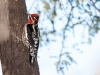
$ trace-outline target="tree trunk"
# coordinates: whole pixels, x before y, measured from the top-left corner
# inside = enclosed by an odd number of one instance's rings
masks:
[[[0,0],[0,44],[1,42],[0,47],[0,55],[2,67],[3,73],[3,75],[40,75],[39,73],[39,69],[37,61],[35,62],[34,66],[31,66],[29,62],[29,51],[23,44],[21,38],[22,32],[24,25],[27,21],[27,15],[24,13],[28,12],[26,10],[25,1],[23,0]]]

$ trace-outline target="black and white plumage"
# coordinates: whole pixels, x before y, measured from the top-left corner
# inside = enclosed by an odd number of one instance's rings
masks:
[[[32,23],[27,23],[27,24],[25,24],[24,28],[23,27],[22,40],[24,44],[29,49],[29,60],[31,64],[34,64],[35,60],[37,60],[38,47],[39,47],[39,36],[40,36],[39,28],[38,28],[38,22],[36,22],[36,19],[38,20],[37,17],[34,17],[34,15],[32,17],[30,17],[32,20],[31,19]],[[31,15],[30,15],[31,16]],[[35,19],[34,19],[35,18]]]

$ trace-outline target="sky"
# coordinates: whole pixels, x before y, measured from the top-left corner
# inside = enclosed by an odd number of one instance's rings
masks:
[[[75,42],[79,42],[82,38],[80,36],[82,31],[84,30],[85,37],[84,40],[87,41],[88,34],[88,30],[86,27],[85,31],[82,26],[77,26],[74,28],[75,32],[75,36],[74,38],[72,34],[71,36],[69,32],[67,32],[67,33],[69,37],[68,38],[67,42],[69,49],[68,47],[67,51],[71,51],[71,55],[77,63],[78,64],[72,63],[68,68],[68,70],[65,70],[65,75],[100,75],[100,74],[98,74],[100,70],[99,71],[100,67],[100,59],[99,61],[100,55],[100,32],[97,33],[99,34],[94,35],[96,36],[92,38],[92,43],[90,44],[85,44],[78,46],[78,47],[82,50],[78,51],[74,49],[70,49],[71,45],[75,43]],[[50,50],[46,50],[48,49],[45,47],[39,48],[39,50],[38,55],[42,57],[40,57],[38,58],[38,62],[40,70],[40,75],[59,75],[56,70],[56,68],[55,64],[57,61],[58,60],[54,58],[50,58],[50,56],[57,55],[59,54],[61,47],[61,40],[60,40],[56,42],[51,44],[50,46]],[[34,2],[32,2],[27,0],[27,8],[30,8],[32,3]],[[54,36],[57,40],[62,38],[59,37],[56,37]],[[34,12],[37,13],[35,12],[37,11],[33,10],[31,11],[30,12],[30,13]],[[0,75],[2,75],[2,70],[0,70]],[[0,63],[0,67],[1,69],[1,65]],[[66,51],[65,49],[64,51]],[[59,28],[58,29],[59,31]]]
[[[73,63],[72,65],[68,67],[68,71],[67,69],[65,75],[97,75],[95,74],[99,72],[98,71],[100,64],[100,59],[99,61],[100,55],[100,48],[99,44],[100,46],[100,40],[99,42],[100,37],[100,33],[99,33],[93,38],[92,39],[92,43],[91,45],[87,44],[81,45],[80,47],[82,51],[83,52],[79,52],[75,50],[72,50],[71,56],[72,56],[77,63],[78,64]],[[38,58],[38,59],[40,70],[40,74],[43,75],[51,75],[52,72],[52,75],[58,75],[60,74],[57,74],[56,69],[55,62],[58,60],[50,58],[49,56],[53,54],[52,53],[57,53],[57,52],[57,49],[52,49],[54,50],[56,50],[56,51],[53,52],[52,50],[51,48],[48,52],[48,50],[44,48],[44,50],[42,47],[42,51],[39,52],[39,55],[42,57]],[[70,38],[70,43],[71,41],[73,42],[72,38],[71,40]]]
[[[0,61],[0,75],[2,75],[2,71],[1,60]]]

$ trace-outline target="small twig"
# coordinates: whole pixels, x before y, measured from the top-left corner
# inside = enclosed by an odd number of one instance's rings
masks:
[[[95,5],[93,1],[94,0],[90,0],[94,6],[98,11],[100,14],[100,11]]]
[[[66,14],[67,14],[67,12],[62,1],[63,0],[60,0],[62,6]]]
[[[29,9],[30,10],[27,10],[28,15],[29,13],[32,9],[33,6],[36,0],[34,0]]]

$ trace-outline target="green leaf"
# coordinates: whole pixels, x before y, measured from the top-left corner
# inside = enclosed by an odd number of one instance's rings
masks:
[[[54,9],[52,12],[52,18],[53,20],[56,14],[56,11]]]
[[[85,0],[82,0],[83,3]]]
[[[76,3],[79,4],[79,0],[76,0]]]
[[[55,4],[56,6],[57,0],[52,0],[54,1],[54,6]]]
[[[43,3],[45,4],[44,7],[47,12],[50,8],[50,7],[49,3],[45,2]]]

